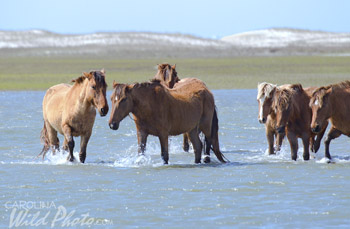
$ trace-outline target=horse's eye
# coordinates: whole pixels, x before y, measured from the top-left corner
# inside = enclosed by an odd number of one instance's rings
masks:
[[[96,90],[96,86],[92,86],[92,89]]]

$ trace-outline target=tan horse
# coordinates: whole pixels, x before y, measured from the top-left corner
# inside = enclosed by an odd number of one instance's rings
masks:
[[[259,106],[259,114],[258,119],[261,124],[265,124],[265,130],[269,148],[268,150],[270,155],[275,153],[275,152],[280,150],[285,134],[283,133],[278,133],[276,129],[276,115],[272,107],[272,103],[273,99],[277,86],[269,83],[266,82],[258,84],[258,90],[257,99]],[[275,148],[274,146],[274,140],[276,138]],[[284,86],[279,86],[282,87]]]
[[[310,95],[314,88],[309,88],[304,90],[300,84],[294,84],[280,90],[276,90],[274,97],[272,106],[276,115],[276,130],[280,133],[284,133],[285,131],[291,147],[291,156],[292,160],[297,160],[298,142],[298,138],[302,139],[304,150],[303,156],[304,160],[309,160],[310,157],[309,152],[309,146],[311,142],[311,149],[316,152],[319,148],[319,144],[329,122],[322,123],[322,131],[318,134],[316,142],[315,144],[314,138],[315,134],[313,134],[310,127],[312,112],[309,106],[310,99]]]
[[[343,134],[349,136],[350,136],[350,81],[346,81],[340,83],[318,88],[313,94],[310,102],[310,106],[312,110],[312,117],[311,128],[313,132],[318,133],[322,130],[322,123],[330,119],[331,123],[331,127],[329,131],[325,140],[325,156],[331,160],[331,156],[329,151],[330,141],[338,137]]]
[[[202,131],[212,144],[216,156],[221,162],[225,162],[224,157],[219,148],[218,133],[218,121],[214,101],[214,97],[201,81],[197,79],[190,79],[186,83],[179,85],[177,88],[169,89],[156,80],[145,83],[139,83],[131,85],[113,83],[114,90],[111,97],[112,103],[112,110],[109,123],[111,129],[116,130],[119,128],[119,123],[131,112],[133,115],[137,130],[137,135],[139,147],[139,154],[143,154],[145,150],[148,135],[158,136],[161,146],[161,156],[166,165],[169,159],[168,150],[168,137],[172,135],[178,135],[184,133],[188,133],[194,148],[195,154],[195,163],[201,163],[201,158],[202,144],[199,137],[198,130]]]
[[[96,114],[96,108],[102,117],[108,113],[108,104],[106,98],[106,91],[107,85],[105,81],[105,74],[104,69],[100,71],[91,71],[89,74],[84,72],[82,76],[72,81],[75,85],[62,84],[56,85],[48,89],[43,100],[43,110],[44,126],[41,133],[41,138],[44,145],[42,152],[38,155],[43,155],[43,159],[46,153],[52,146],[53,150],[59,149],[59,141],[57,137],[57,131],[64,136],[64,142],[63,146],[65,150],[69,149],[69,155],[67,159],[70,161],[74,161],[73,150],[75,144],[73,138],[74,137],[81,136],[81,143],[79,157],[81,162],[84,163],[86,156],[86,149],[92,130]]]

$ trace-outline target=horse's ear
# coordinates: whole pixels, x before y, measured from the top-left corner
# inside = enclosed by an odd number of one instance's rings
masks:
[[[100,72],[104,74],[106,73],[105,69],[103,67]]]
[[[133,87],[132,85],[126,85],[125,88],[125,94],[129,93]]]
[[[83,71],[83,76],[86,76],[84,77],[89,78],[90,77],[90,73],[84,72]]]
[[[117,84],[118,85],[115,81],[114,79],[113,82],[113,88],[116,88]]]
[[[303,89],[301,84],[295,84],[291,86],[291,88],[297,91],[302,91]]]
[[[175,71],[176,65],[175,63],[172,67],[172,69],[174,69]]]

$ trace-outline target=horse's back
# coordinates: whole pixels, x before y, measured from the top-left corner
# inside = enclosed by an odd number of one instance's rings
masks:
[[[175,96],[192,98],[194,96],[198,96],[203,95],[211,97],[213,97],[211,93],[207,87],[204,82],[196,78],[184,78],[186,79],[182,79],[177,83],[175,84],[174,88],[170,90],[173,95]]]

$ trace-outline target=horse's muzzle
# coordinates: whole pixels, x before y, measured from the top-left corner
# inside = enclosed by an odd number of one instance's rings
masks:
[[[320,132],[321,129],[319,125],[318,124],[313,128],[311,128],[311,130],[313,133],[317,133]]]
[[[105,108],[101,108],[99,111],[101,117],[103,117],[107,115],[108,111],[108,107],[103,107]]]
[[[117,130],[119,127],[119,123],[113,122],[109,124],[110,128],[113,130]]]
[[[263,119],[259,119],[259,121],[261,124],[265,124],[266,122],[266,118],[261,118]]]
[[[276,127],[276,131],[280,134],[285,133],[285,126],[279,126],[281,127]]]

